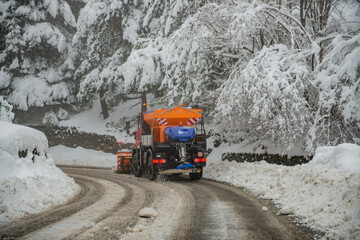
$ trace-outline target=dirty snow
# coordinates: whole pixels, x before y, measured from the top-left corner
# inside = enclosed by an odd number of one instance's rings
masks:
[[[27,215],[41,212],[55,205],[62,204],[66,202],[78,192],[79,188],[75,183],[73,179],[65,175],[61,170],[56,167],[52,158],[46,157],[45,153],[47,149],[47,140],[44,134],[39,131],[26,127],[6,122],[0,121],[0,184],[0,226]],[[19,158],[18,151],[27,149],[30,150],[25,158]],[[40,156],[34,156],[34,163],[32,159],[33,155],[31,152],[35,147],[38,151]]]
[[[342,144],[335,147],[329,147],[319,148],[313,160],[306,164],[292,167],[269,164],[264,161],[255,163],[250,163],[246,162],[242,163],[225,161],[223,162],[209,162],[204,171],[204,177],[229,183],[235,186],[244,187],[252,193],[259,196],[260,198],[272,200],[279,208],[279,214],[286,214],[295,215],[301,219],[301,222],[317,230],[323,231],[326,238],[343,239],[360,239],[360,174],[358,171],[360,163],[360,146],[353,144]]]
[[[100,151],[82,148],[83,147],[72,148],[61,145],[57,145],[59,146],[50,147],[48,152],[52,157],[57,165],[81,166],[98,167],[112,168],[116,166],[117,158],[116,154],[107,153]]]

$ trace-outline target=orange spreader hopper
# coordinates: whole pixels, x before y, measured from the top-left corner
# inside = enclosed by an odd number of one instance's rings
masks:
[[[196,109],[181,107],[175,107],[173,108],[168,108],[150,111],[144,113],[144,120],[150,127],[153,131],[154,135],[154,142],[165,142],[164,131],[166,127],[172,126],[172,127],[181,125],[185,127],[191,127],[202,118],[202,109]]]

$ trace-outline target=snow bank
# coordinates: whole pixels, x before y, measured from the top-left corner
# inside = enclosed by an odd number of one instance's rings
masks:
[[[45,152],[47,149],[47,140],[43,133],[27,127],[0,121],[0,167],[0,225],[6,224],[12,221],[30,214],[38,213],[56,205],[65,203],[76,194],[79,189],[72,178],[70,178],[55,166],[53,159],[46,157]],[[30,150],[25,158],[18,158],[18,150],[24,150],[26,149]],[[35,156],[31,153],[34,148],[38,150],[40,154]]]
[[[280,207],[279,214],[289,214],[299,216],[301,222],[315,229],[325,232],[325,237],[337,239],[360,239],[360,173],[356,170],[360,161],[359,146],[351,144],[343,144],[336,147],[318,149],[313,161],[307,164],[290,167],[269,164],[265,162],[250,163],[224,162],[209,163],[204,172],[204,177],[229,183],[236,186],[243,187],[264,199],[271,199]]]
[[[50,147],[48,151],[54,159],[56,164],[60,165],[81,166],[102,167],[106,167],[111,168],[116,166],[117,157],[115,154],[107,153],[100,151],[93,150],[89,149],[85,149],[81,147],[71,148],[61,145],[53,147]]]
[[[13,156],[17,156],[19,151],[28,149],[32,150],[36,148],[40,154],[44,154],[48,147],[48,142],[46,136],[41,132],[37,130],[27,127],[20,125],[9,123],[11,122],[0,121],[0,129],[1,133],[0,138],[0,149],[8,153]]]
[[[317,148],[316,153],[309,165],[330,165],[334,168],[344,169],[354,173],[360,174],[360,146],[354,144],[344,143],[346,144],[341,144],[335,147],[321,147]]]

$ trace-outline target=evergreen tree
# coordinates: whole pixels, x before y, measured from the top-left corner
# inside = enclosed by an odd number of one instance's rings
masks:
[[[12,1],[0,1],[0,11],[1,35],[0,74],[5,77],[0,79],[0,93],[5,96],[16,108],[26,111],[31,106],[41,107],[45,105],[50,105],[72,101],[72,78],[73,64],[69,57],[72,51],[69,37],[75,29],[75,19],[68,4],[64,0],[22,1]]]

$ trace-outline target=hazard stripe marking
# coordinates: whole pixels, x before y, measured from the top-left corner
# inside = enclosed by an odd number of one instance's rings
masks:
[[[193,125],[200,120],[198,119],[200,118],[190,118],[188,122],[187,121],[187,125]]]
[[[167,121],[167,119],[163,118],[157,118],[156,120],[159,124],[164,126],[168,124]]]

